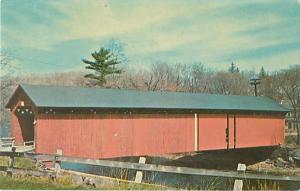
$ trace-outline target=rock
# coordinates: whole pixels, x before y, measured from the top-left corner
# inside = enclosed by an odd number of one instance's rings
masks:
[[[38,160],[38,162],[37,160],[35,164],[36,168],[38,168],[40,170],[44,170],[48,168],[46,166],[42,161]]]
[[[271,156],[271,159],[276,160],[278,159],[276,158],[281,158],[287,160],[288,160],[288,156],[289,148],[283,147],[281,147],[275,150],[274,151]]]
[[[282,159],[284,158],[279,157],[278,156],[277,161],[285,164],[287,163],[288,162]]]
[[[300,158],[298,157],[293,157],[293,159],[295,162],[295,164],[296,166],[300,166]]]
[[[290,162],[290,158],[291,158],[293,162],[292,164],[298,166],[300,166],[300,150],[299,148],[295,149],[296,148],[292,149],[291,149],[289,153],[289,160]]]
[[[294,162],[293,158],[291,157],[288,158],[289,162],[293,164]]]
[[[96,187],[96,183],[94,179],[92,178],[82,176],[82,181],[85,185],[92,186],[95,188]]]
[[[266,159],[265,163],[268,164],[273,164],[273,161],[270,159]]]
[[[285,167],[285,164],[281,163],[276,161],[274,164],[275,167],[280,167],[281,168]]]
[[[274,165],[277,167],[284,167],[288,165],[288,162],[284,160],[280,157],[279,157],[274,161]]]
[[[300,158],[300,149],[295,149],[290,152],[290,156],[294,158]]]

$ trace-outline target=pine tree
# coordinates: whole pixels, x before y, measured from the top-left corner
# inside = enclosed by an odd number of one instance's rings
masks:
[[[234,66],[236,65],[232,62],[230,67],[229,67],[228,71],[232,73],[238,73],[239,72],[239,68],[236,66]]]
[[[94,61],[90,61],[85,59],[82,59],[83,62],[88,65],[84,68],[95,71],[92,73],[86,74],[84,77],[92,79],[97,81],[96,85],[100,86],[102,87],[106,82],[106,76],[114,74],[118,74],[122,73],[122,69],[117,69],[116,66],[117,65],[121,63],[112,53],[109,49],[102,48],[97,52],[96,50],[95,52],[91,54],[94,59]]]
[[[267,76],[267,74],[264,68],[265,67],[261,67],[261,69],[259,73],[259,78],[261,78],[261,79]]]

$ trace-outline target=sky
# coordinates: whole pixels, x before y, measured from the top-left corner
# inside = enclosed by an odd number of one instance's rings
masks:
[[[146,68],[153,63],[186,64],[203,63],[206,67],[219,70],[226,70],[233,61],[242,70],[251,70],[258,71],[262,66],[268,71],[276,71],[300,63],[300,0],[278,0],[250,1],[218,0],[207,1],[201,0],[81,0],[1,0],[1,54],[10,55],[12,59],[11,63],[18,71],[24,74],[69,71],[84,71],[84,65],[81,60],[85,58],[91,58],[90,54],[101,47],[117,47],[126,57],[128,62],[124,62],[123,67]]]

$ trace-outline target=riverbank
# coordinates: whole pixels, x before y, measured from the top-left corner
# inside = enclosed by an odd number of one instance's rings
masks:
[[[92,189],[92,187],[87,187],[81,186],[74,184],[71,178],[67,176],[61,178],[56,181],[55,182],[48,177],[43,177],[23,176],[17,176],[9,177],[4,174],[0,174],[0,180],[1,184],[0,185],[0,189],[20,189],[24,190],[45,189],[53,189],[57,190],[64,189],[70,190],[79,189]]]
[[[49,173],[40,173],[42,172],[33,160],[26,158],[16,157],[14,166],[15,170],[12,177],[7,176],[5,170],[7,166],[8,162],[8,157],[0,157],[0,169],[2,169],[2,172],[0,172],[0,189],[13,189],[32,190],[36,189],[55,190],[90,190],[94,189],[109,190],[163,190],[167,188],[162,185],[149,184],[143,183],[140,184],[124,180],[116,179],[108,177],[99,176],[82,173],[63,170],[59,176],[55,178],[49,175],[55,173],[52,171],[46,171]]]
[[[102,184],[97,186],[84,184],[78,184],[71,175],[65,174],[56,180],[55,181],[48,177],[44,177],[22,176],[18,176],[9,177],[3,174],[0,174],[0,189],[10,189],[33,190],[53,190],[91,190],[95,189],[108,190],[162,190],[167,188],[157,185],[153,185],[137,184],[122,182],[116,182],[113,184]]]

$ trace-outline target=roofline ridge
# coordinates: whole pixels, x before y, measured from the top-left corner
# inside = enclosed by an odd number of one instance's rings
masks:
[[[222,96],[237,97],[241,97],[261,98],[266,99],[266,98],[271,100],[273,99],[263,96],[259,96],[241,95],[230,95],[213,93],[209,93],[193,92],[174,91],[162,90],[152,91],[154,90],[147,90],[133,89],[117,88],[99,87],[93,87],[77,86],[65,85],[59,86],[61,85],[45,84],[19,84],[19,86],[26,86],[45,87],[64,88],[69,88],[88,89],[99,89],[103,90],[122,91],[130,91],[134,92],[151,93],[164,93],[175,94],[179,94],[198,95],[196,94],[215,96]]]

